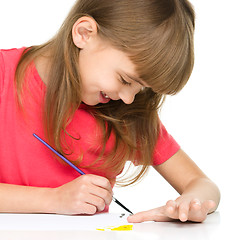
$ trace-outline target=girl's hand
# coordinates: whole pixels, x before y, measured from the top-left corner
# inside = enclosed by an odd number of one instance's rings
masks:
[[[87,174],[89,175],[83,175],[70,182],[55,189],[54,190],[54,199],[55,213],[60,214],[95,214],[96,212],[100,212],[104,210],[106,205],[110,204],[112,200],[112,188],[109,180],[105,178],[100,176],[93,175]]]
[[[177,201],[171,201],[173,200],[168,201],[165,206],[164,206],[147,211],[138,213],[129,217],[128,216],[128,221],[132,223],[137,223],[147,221],[153,221],[164,222],[168,221],[179,220],[183,222],[189,221],[198,222],[202,222],[206,219],[207,215],[215,206],[216,205],[214,201],[209,200],[202,202],[201,202],[197,199],[192,199],[188,200],[181,197],[176,200]]]

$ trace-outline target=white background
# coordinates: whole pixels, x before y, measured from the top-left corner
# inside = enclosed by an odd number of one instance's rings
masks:
[[[168,97],[161,112],[161,118],[166,127],[182,147],[188,154],[208,176],[218,184],[222,193],[223,199],[227,197],[227,193],[226,184],[228,179],[226,170],[228,157],[227,152],[228,120],[227,101],[228,103],[227,89],[228,76],[227,72],[228,42],[227,26],[228,20],[228,0],[191,0],[195,8],[196,16],[195,49],[195,65],[193,73],[188,83],[181,93],[172,97]],[[5,1],[1,0],[0,3],[0,49],[27,46],[43,43],[54,35],[60,26],[74,2],[74,0],[19,0],[9,0]],[[115,196],[135,212],[162,205],[168,200],[176,198],[178,195],[152,168],[147,177],[139,184],[135,186],[122,189],[115,189]],[[122,211],[115,204],[111,204],[111,211]],[[225,199],[220,206],[219,211],[223,211]]]

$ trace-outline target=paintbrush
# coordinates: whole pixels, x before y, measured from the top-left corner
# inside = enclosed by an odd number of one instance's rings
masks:
[[[47,147],[58,156],[65,162],[78,172],[79,174],[84,175],[85,175],[85,173],[73,164],[61,154],[58,152],[42,139],[34,133],[33,136],[37,139]],[[128,212],[132,214],[133,214],[130,210],[117,200],[116,198],[112,197],[112,200]]]

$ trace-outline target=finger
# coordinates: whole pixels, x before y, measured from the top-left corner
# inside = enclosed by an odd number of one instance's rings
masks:
[[[97,208],[93,205],[86,203],[82,204],[80,207],[81,209],[80,214],[85,214],[92,215],[96,213],[97,212]]]
[[[88,195],[86,200],[85,202],[90,205],[94,205],[92,206],[96,207],[96,211],[95,212],[97,211],[100,212],[104,210],[105,208],[105,204],[106,206],[104,199],[101,198],[95,195],[91,194],[89,195]]]
[[[166,204],[165,213],[169,218],[176,219],[178,218],[178,212],[177,203],[175,201],[171,200],[169,200]]]
[[[179,217],[180,221],[185,222],[188,220],[189,216],[189,209],[190,205],[189,202],[182,202],[179,206]]]
[[[95,175],[88,175],[90,178],[91,183],[95,185],[105,189],[112,193],[112,187],[110,182],[107,178]]]
[[[177,205],[175,201],[171,200],[169,200],[166,204],[166,212],[170,215],[172,215],[176,210]]]
[[[203,222],[206,218],[207,214],[206,211],[202,211],[202,205],[199,199],[193,199],[192,201],[191,199],[190,205],[189,216],[189,220],[195,222]]]
[[[159,207],[161,208],[158,208],[147,211],[140,212],[128,217],[128,219],[127,219],[129,223],[139,223],[147,221],[153,221],[164,222],[171,221],[171,219],[164,214],[164,207]]]
[[[201,210],[201,203],[199,199],[193,199],[192,201],[191,199],[190,206],[190,211],[193,212],[197,212]]]
[[[214,201],[210,200],[207,200],[203,202],[202,205],[202,212],[206,213],[207,214],[213,210],[215,208],[216,204]]]
[[[110,205],[110,204],[112,200],[112,194],[107,190],[103,188],[96,186],[92,185],[90,189],[89,188],[89,193],[103,199],[104,200],[106,205]]]
[[[202,203],[197,199],[195,199],[191,201],[190,212],[190,216],[189,220],[196,222],[203,222],[206,218],[208,213],[212,211],[212,210],[216,205],[214,201],[208,200]]]

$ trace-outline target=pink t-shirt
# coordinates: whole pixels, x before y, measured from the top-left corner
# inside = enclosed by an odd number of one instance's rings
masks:
[[[35,133],[46,141],[42,124],[42,112],[46,87],[42,81],[34,65],[31,66],[28,76],[29,82],[29,91],[26,91],[25,104],[24,106],[26,110],[24,114],[18,111],[15,95],[14,77],[17,64],[24,48],[20,49],[2,50],[0,52],[0,182],[5,183],[30,186],[45,187],[57,187],[71,181],[80,175],[79,173],[69,166],[59,161],[53,157],[53,153],[36,139],[32,136]],[[76,158],[83,152],[82,165],[87,165],[94,162],[98,155],[101,147],[97,141],[97,125],[95,119],[86,109],[86,105],[81,104],[80,108],[76,111],[73,119],[67,129],[75,137],[81,136],[79,140],[75,141],[68,137],[67,140],[69,145],[73,147],[74,152],[70,158],[72,159]],[[161,164],[177,152],[180,147],[168,132],[162,124],[154,155],[153,165]],[[80,168],[86,173],[95,174],[106,177],[113,180],[120,172],[114,172],[111,168],[103,170],[96,167],[94,168]],[[112,135],[108,141],[105,153],[106,155],[112,149],[115,139]]]

